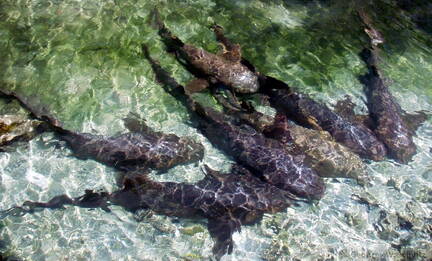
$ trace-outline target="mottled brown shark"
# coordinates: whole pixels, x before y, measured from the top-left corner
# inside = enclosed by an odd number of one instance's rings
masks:
[[[100,208],[110,212],[109,205],[119,205],[129,211],[134,212],[140,209],[149,209],[158,214],[186,218],[208,218],[208,229],[215,242],[213,252],[218,260],[224,255],[232,253],[234,244],[232,237],[233,232],[240,232],[242,225],[251,225],[260,221],[265,213],[274,213],[283,211],[293,203],[294,196],[288,192],[277,188],[258,179],[247,170],[235,164],[230,173],[221,173],[205,166],[205,178],[193,184],[169,182],[155,182],[142,175],[135,175],[127,176],[124,180],[124,185],[122,189],[113,193],[86,191],[85,195],[75,198],[71,198],[66,195],[62,195],[55,197],[46,203],[26,201],[22,207],[13,207],[5,211],[0,212],[0,216],[15,215],[22,215],[33,212],[39,209],[48,208],[55,209],[62,208],[66,205],[72,205],[87,208]]]
[[[375,62],[377,59],[373,50],[366,48],[362,51],[361,56],[367,65],[368,69],[368,73],[360,77],[360,81],[364,84],[369,114],[373,121],[373,129],[377,136],[386,146],[388,152],[388,156],[400,163],[408,163],[416,153],[416,147],[412,139],[413,134],[402,118],[403,111],[393,96],[381,77]]]
[[[188,95],[181,91],[182,87],[178,84],[174,84],[175,80],[165,72],[157,62],[151,58],[145,45],[143,45],[143,50],[145,58],[150,62],[158,80],[166,91],[183,101],[193,114],[198,116],[199,127],[203,134],[216,146],[231,156],[241,164],[249,168],[256,175],[264,181],[277,187],[291,192],[301,197],[312,199],[318,199],[323,196],[325,189],[324,181],[310,168],[304,164],[302,157],[297,157],[289,154],[277,140],[268,139],[247,124],[237,124],[229,117],[211,108],[202,105],[196,102]]]
[[[305,128],[289,121],[284,114],[278,113],[273,117],[257,111],[249,105],[248,108],[242,111],[238,111],[226,110],[226,111],[252,126],[267,137],[278,140],[290,154],[303,156],[305,163],[313,169],[320,177],[347,178],[352,178],[357,180],[361,183],[365,183],[368,179],[365,165],[359,156],[351,151],[346,147],[336,142],[328,132]]]
[[[110,137],[68,130],[62,127],[61,123],[43,109],[37,108],[21,96],[11,92],[7,93],[10,97],[14,97],[37,118],[46,122],[49,129],[54,131],[60,139],[65,141],[69,146],[76,157],[83,159],[92,159],[123,171],[131,171],[153,169],[164,171],[177,165],[197,161],[203,158],[204,152],[204,147],[199,143],[189,138],[154,131],[143,122],[131,117],[125,120],[125,125],[131,131],[126,133]]]
[[[369,115],[372,121],[371,127],[374,131],[379,139],[385,144],[389,157],[400,163],[407,164],[416,153],[416,147],[412,138],[414,131],[410,130],[410,126],[404,120],[403,116],[405,113],[395,99],[383,79],[378,68],[380,60],[379,51],[379,45],[383,43],[384,39],[380,32],[374,28],[372,21],[364,11],[360,11],[359,15],[365,26],[365,30],[370,40],[368,48],[364,48],[360,54],[360,56],[367,66],[368,72],[359,78],[363,84],[367,99],[367,106],[369,110]],[[411,116],[412,117],[422,117],[423,115]]]
[[[241,93],[253,93],[258,91],[259,87],[258,77],[256,73],[250,70],[246,65],[242,63],[240,45],[229,42],[223,35],[221,26],[212,26],[216,35],[217,40],[222,44],[224,51],[219,54],[214,54],[192,45],[183,43],[178,37],[173,35],[160,19],[159,14],[155,9],[154,15],[159,34],[169,50],[173,50],[179,58],[184,59],[187,63],[187,67],[192,67],[192,71],[197,75],[207,78],[211,83],[221,82],[227,86],[231,87],[234,92]],[[208,83],[202,79],[198,78],[186,86],[186,92],[191,93],[196,92],[208,87]]]
[[[353,122],[343,117],[323,104],[317,102],[306,95],[285,89],[269,89],[270,102],[277,110],[286,114],[291,119],[306,127],[315,129],[328,131],[336,141],[342,144],[350,149],[361,157],[377,161],[384,160],[386,153],[386,149],[383,143],[379,141],[373,132],[365,126],[356,122]]]

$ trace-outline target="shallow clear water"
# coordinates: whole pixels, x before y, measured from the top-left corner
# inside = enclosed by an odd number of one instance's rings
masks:
[[[189,125],[189,114],[185,108],[155,83],[151,67],[141,55],[140,44],[144,42],[150,47],[152,57],[160,62],[183,85],[193,78],[164,50],[156,31],[148,23],[149,12],[157,5],[168,27],[184,41],[216,52],[219,48],[208,26],[214,23],[222,25],[231,39],[241,44],[244,56],[251,61],[263,72],[285,81],[320,101],[333,105],[347,94],[352,96],[360,111],[366,111],[362,87],[356,78],[366,70],[357,55],[367,40],[357,18],[351,15],[352,3],[301,1],[216,0],[160,1],[131,0],[119,1],[81,1],[1,0],[0,5],[0,84],[45,105],[67,128],[100,134],[111,135],[125,131],[121,120],[131,112],[139,113],[154,129],[194,137],[205,145],[206,153],[203,163],[217,169],[227,169],[231,161]],[[432,121],[428,120],[418,131],[415,142],[419,151],[410,165],[399,165],[392,161],[367,164],[373,185],[364,188],[349,180],[328,179],[326,196],[317,205],[301,205],[275,215],[266,215],[259,225],[243,227],[241,234],[236,232],[234,253],[223,260],[423,260],[432,258]],[[6,241],[5,251],[28,260],[204,260],[211,257],[212,241],[207,231],[205,221],[176,219],[145,213],[135,215],[113,206],[113,213],[69,207],[64,210],[47,210],[22,217],[9,217],[0,221],[0,239]],[[116,172],[96,162],[77,160],[51,133],[44,133],[25,145],[21,144],[12,152],[0,153],[0,210],[27,200],[44,201],[63,193],[73,196],[80,196],[85,189],[101,189],[112,191],[116,189]],[[391,80],[391,90],[406,111],[432,110],[432,63],[431,36],[416,30],[409,20],[388,1],[378,2],[380,18],[376,23],[386,39],[381,66],[386,77]],[[155,179],[193,182],[203,177],[198,163],[173,168],[164,175],[152,175]],[[17,107],[0,101],[0,112],[21,111]],[[370,202],[371,208],[361,201]]]

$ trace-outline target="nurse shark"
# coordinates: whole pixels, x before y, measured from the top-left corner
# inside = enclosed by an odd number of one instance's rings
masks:
[[[158,214],[175,217],[188,218],[204,218],[208,220],[207,226],[211,236],[215,241],[213,252],[216,258],[220,259],[223,255],[232,253],[234,245],[232,234],[240,231],[242,225],[252,225],[260,221],[265,213],[274,213],[282,211],[295,202],[296,197],[290,193],[263,182],[243,167],[234,165],[229,173],[222,173],[204,166],[205,177],[196,183],[157,182],[150,180],[146,175],[127,175],[123,182],[123,188],[112,193],[87,190],[84,195],[76,198],[71,198],[66,195],[59,195],[44,203],[28,201],[21,206],[16,206],[0,212],[0,217],[4,217],[9,215],[20,216],[47,208],[52,209],[60,209],[67,205],[71,205],[86,208],[101,208],[110,213],[110,206],[117,205],[131,212],[143,209],[148,209]]]
[[[146,125],[144,121],[131,117],[125,119],[125,125],[131,131],[126,133],[115,136],[105,136],[68,130],[62,127],[62,124],[48,113],[45,108],[39,107],[32,104],[25,98],[13,92],[9,92],[3,91],[3,93],[18,100],[26,108],[38,119],[45,122],[47,130],[54,131],[61,140],[65,141],[76,157],[83,159],[92,159],[123,171],[145,171],[149,169],[156,169],[161,171],[165,171],[174,166],[197,161],[202,159],[204,154],[204,147],[199,143],[189,138],[154,131]]]

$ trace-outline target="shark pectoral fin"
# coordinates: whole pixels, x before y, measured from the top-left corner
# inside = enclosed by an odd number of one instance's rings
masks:
[[[130,112],[127,117],[123,119],[124,124],[127,129],[132,132],[140,133],[144,133],[152,135],[152,134],[156,134],[146,123],[145,119],[141,118],[138,114],[131,112]]]
[[[351,98],[349,95],[345,95],[345,98],[342,100],[337,101],[336,105],[334,107],[334,111],[341,116],[349,120],[352,120],[355,116],[355,114],[354,109],[356,105],[352,102]]]
[[[224,108],[224,109],[232,112],[235,111],[240,111],[242,110],[242,106],[235,95],[234,94],[227,86],[221,84],[217,84],[215,88],[211,90],[213,90],[213,96],[215,97],[219,104],[221,104]]]
[[[231,254],[233,249],[233,243],[232,234],[236,231],[240,231],[241,225],[240,221],[233,219],[228,216],[225,216],[217,218],[212,218],[208,220],[208,229],[210,234],[215,241],[213,248],[213,253],[218,261],[224,254]]]
[[[310,115],[308,116],[307,116],[305,120],[308,125],[312,128],[316,130],[322,131],[323,130],[319,124],[318,123],[317,119],[314,117]]]
[[[400,114],[403,120],[407,126],[412,135],[414,135],[417,130],[426,120],[430,118],[432,114],[428,113],[425,112],[427,111],[419,111],[412,113],[408,113],[404,112]]]
[[[204,164],[202,168],[203,173],[209,178],[213,178],[222,182],[226,179],[226,176],[222,174],[218,171],[216,171],[210,168],[208,165]]]
[[[187,84],[185,88],[185,92],[189,95],[198,92],[200,92],[205,89],[208,88],[209,84],[207,80],[200,78],[196,78]]]
[[[216,36],[217,41],[221,44],[223,48],[223,52],[221,56],[230,61],[238,63],[241,62],[241,48],[239,44],[235,44],[231,42],[228,38],[225,37],[222,27],[216,24],[212,26],[211,26]]]
[[[234,45],[238,47],[234,49],[235,50],[224,52],[221,56],[225,59],[232,62],[236,63],[240,63],[241,61],[241,55],[240,46],[238,45]]]

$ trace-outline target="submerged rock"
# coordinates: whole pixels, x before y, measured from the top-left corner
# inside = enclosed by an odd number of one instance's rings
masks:
[[[37,128],[44,122],[37,120],[33,120],[23,115],[0,115],[0,147],[8,144],[16,140],[29,140],[33,138],[37,135]]]

